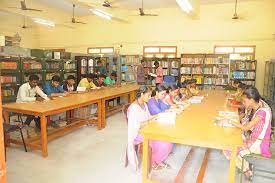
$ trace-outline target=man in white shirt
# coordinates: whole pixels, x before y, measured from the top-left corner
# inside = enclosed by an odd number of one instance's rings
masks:
[[[20,86],[17,96],[17,98],[16,102],[20,103],[21,102],[29,102],[38,101],[49,100],[49,99],[45,93],[36,85],[38,85],[39,77],[36,75],[30,75],[29,78],[29,82],[26,83]],[[31,121],[34,120],[36,125],[36,127],[40,129],[40,119],[41,118],[29,115],[28,115],[26,120],[24,124],[26,125],[30,125]]]

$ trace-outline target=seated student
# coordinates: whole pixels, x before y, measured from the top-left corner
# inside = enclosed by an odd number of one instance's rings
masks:
[[[47,95],[53,97],[64,96],[68,95],[67,94],[66,90],[65,92],[62,86],[60,86],[61,81],[62,81],[60,77],[61,76],[56,75],[54,76],[53,76],[51,81],[46,83],[43,88],[43,90]]]
[[[162,100],[165,98],[167,90],[163,85],[158,85],[154,91],[152,91],[152,96],[149,100],[147,104],[149,110],[151,115],[155,115],[159,113],[167,111],[170,107],[170,106],[163,103]]]
[[[105,84],[108,85],[115,85],[117,78],[117,74],[114,72],[112,72],[109,77],[106,77],[106,79],[104,81]]]
[[[172,86],[168,87],[167,93],[164,99],[163,100],[164,103],[171,106],[175,106],[176,104],[175,97],[179,95],[179,88],[178,86],[174,84],[175,85],[170,85]]]
[[[232,83],[232,85],[236,90],[241,82],[242,83],[239,79],[234,79]]]
[[[29,81],[26,83],[20,86],[19,90],[18,91],[17,98],[16,102],[20,103],[21,102],[31,102],[36,101],[49,100],[49,98],[47,96],[38,86],[39,77],[36,75],[30,75],[29,77]],[[24,124],[29,126],[31,122],[32,121],[34,120],[37,128],[40,129],[40,119],[41,118],[29,115],[28,115],[26,120],[24,123]],[[35,96],[38,95],[38,97]]]
[[[66,80],[64,84],[63,83],[63,87],[64,91],[71,92],[72,92],[77,90],[77,85],[75,83],[75,77],[73,75],[69,75]]]
[[[96,74],[102,74],[106,75],[107,73],[106,67],[104,67],[102,61],[98,60],[100,61],[97,61],[96,72]]]
[[[107,76],[103,74],[99,74],[98,77],[93,80],[93,82],[96,86],[97,87],[103,87],[107,85],[105,84],[104,81],[106,77]]]
[[[149,111],[146,103],[151,97],[151,89],[145,86],[141,86],[138,90],[136,94],[136,99],[129,107],[127,112],[128,124],[128,138],[127,153],[127,157],[129,161],[129,164],[133,166],[138,171],[138,159],[134,149],[134,144],[139,144],[143,142],[143,137],[141,133],[140,134],[140,129],[145,126],[152,117]],[[159,169],[169,167],[165,162],[168,156],[172,149],[171,143],[156,141],[151,140],[149,144],[152,150],[151,158],[151,162],[154,169]]]
[[[182,99],[184,99],[188,98],[187,93],[187,88],[186,90],[187,83],[190,81],[186,80],[180,84],[180,88],[179,92],[181,96]]]
[[[237,92],[231,96],[234,98],[230,100],[229,99],[228,103],[230,106],[237,107],[241,107],[242,103],[241,101],[243,93],[248,86],[242,83],[239,83],[238,85]]]
[[[271,157],[270,148],[271,124],[272,115],[270,107],[265,103],[261,102],[261,97],[258,91],[254,86],[249,86],[251,87],[246,88],[243,94],[243,103],[246,109],[253,109],[253,114],[252,118],[249,122],[245,124],[241,124],[236,122],[231,123],[245,132],[250,131],[250,135],[244,139],[243,146],[238,149],[237,163],[237,167],[241,169],[242,157],[246,155],[251,153],[260,154],[265,157]],[[252,175],[252,171],[250,170],[248,162],[244,160],[244,169],[241,171],[244,171],[247,178],[250,178]],[[228,151],[224,151],[227,158],[230,158],[232,152]]]
[[[97,78],[96,77],[96,75],[94,74],[89,74],[87,75],[86,76],[86,77],[82,79],[81,80],[78,85],[80,87],[86,87],[87,89],[96,88],[96,86],[93,82],[93,79]]]
[[[193,96],[195,96],[199,94],[199,91],[196,84],[197,82],[197,80],[195,79],[191,79],[190,82],[191,83],[187,86],[189,86],[188,89],[192,95]]]

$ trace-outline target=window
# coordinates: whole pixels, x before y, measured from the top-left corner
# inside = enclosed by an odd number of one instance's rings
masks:
[[[114,53],[114,48],[112,47],[97,47],[93,48],[88,48],[87,50],[88,54],[110,54]]]
[[[155,57],[158,58],[176,58],[177,54],[177,47],[175,46],[144,46],[143,51],[143,56],[149,58]]]
[[[215,46],[214,49],[214,53],[219,54],[230,54],[230,57],[233,58],[237,59],[238,58],[246,57],[246,59],[255,59],[255,52],[256,46],[242,46],[239,45],[235,46]]]

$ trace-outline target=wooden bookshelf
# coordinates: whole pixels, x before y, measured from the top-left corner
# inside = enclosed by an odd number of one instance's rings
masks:
[[[231,60],[230,63],[230,69],[231,73],[230,74],[230,78],[231,80],[238,79],[242,81],[244,83],[248,85],[255,85],[256,81],[256,75],[257,61],[255,60]]]
[[[211,87],[224,86],[228,84],[229,80],[229,55],[223,54],[209,54],[199,53],[197,54],[182,54],[181,59],[181,82],[182,82],[187,79],[196,79],[198,85],[202,85],[204,87]]]
[[[15,101],[17,92],[21,83],[21,70],[20,57],[2,57],[0,58],[1,68],[1,93],[3,103]]]
[[[270,101],[273,101],[275,104],[275,60],[270,60],[272,61],[267,61],[265,64],[265,70],[264,85],[263,96]]]
[[[137,55],[122,55],[120,56],[121,70],[121,81],[124,82],[136,82],[136,72],[138,65],[140,65],[142,57],[143,56]]]

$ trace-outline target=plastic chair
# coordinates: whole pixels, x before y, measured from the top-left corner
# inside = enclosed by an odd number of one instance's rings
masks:
[[[164,80],[162,81],[164,81],[164,85],[168,87],[172,85],[177,84],[176,82],[176,78],[173,76],[164,76]]]

